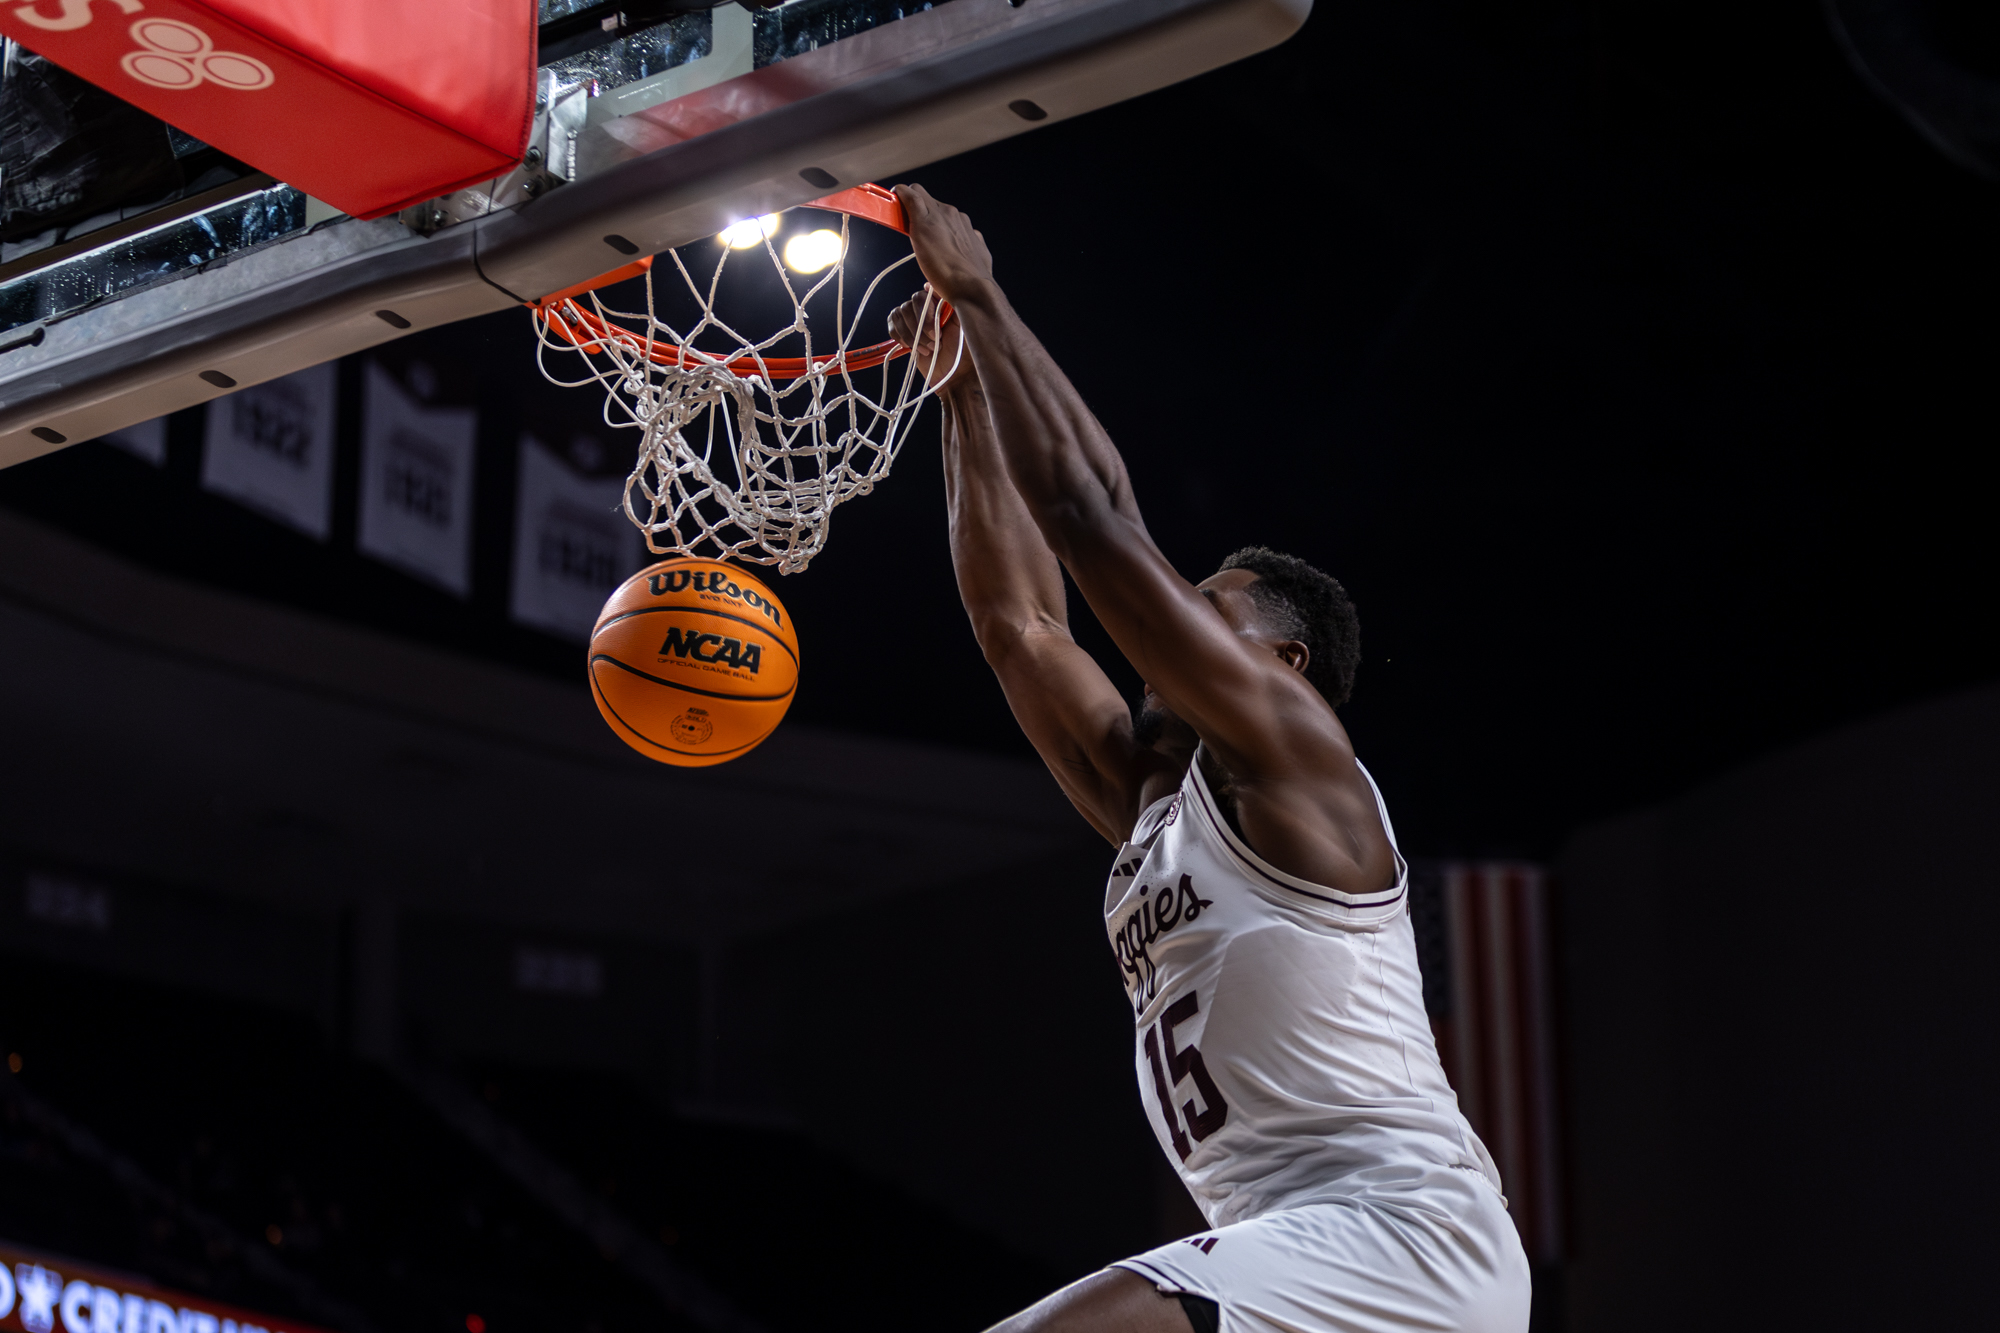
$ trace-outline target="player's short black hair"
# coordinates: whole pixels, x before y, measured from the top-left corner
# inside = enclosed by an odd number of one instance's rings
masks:
[[[1349,700],[1360,659],[1358,616],[1344,588],[1336,579],[1299,558],[1260,546],[1250,546],[1233,553],[1221,564],[1221,570],[1247,569],[1258,576],[1245,590],[1276,632],[1304,644],[1310,652],[1304,676],[1335,708]]]

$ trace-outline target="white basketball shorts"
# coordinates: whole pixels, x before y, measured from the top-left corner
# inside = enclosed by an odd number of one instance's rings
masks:
[[[1164,1292],[1205,1296],[1219,1305],[1219,1333],[1407,1333],[1419,1329],[1461,1333],[1525,1333],[1530,1315],[1530,1279],[1527,1262],[1503,1201],[1484,1180],[1460,1170],[1421,1191],[1320,1202],[1274,1212],[1186,1238],[1113,1265],[1151,1280]]]

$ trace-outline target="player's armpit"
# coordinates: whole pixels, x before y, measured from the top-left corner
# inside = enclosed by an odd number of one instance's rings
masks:
[[[1281,870],[1345,892],[1374,892],[1394,881],[1395,855],[1347,736],[1331,706],[1285,656],[1286,646],[1268,627],[1242,587],[1251,577],[1224,574],[1199,589],[1174,572],[1139,525],[1116,519],[1093,532],[1066,533],[1062,554],[1079,587],[1119,646],[1174,715],[1190,725],[1230,777],[1241,833],[1254,851]]]
[[[1073,641],[1065,627],[1023,626],[1010,632],[988,630],[981,638],[989,661],[1022,728],[1071,801],[1098,832],[1115,846],[1124,843],[1137,819],[1148,780],[1169,769],[1166,759],[1135,741],[1129,708],[1098,664]]]
[[[1060,554],[1083,595],[1123,653],[1176,716],[1189,723],[1232,772],[1246,779],[1302,776],[1315,772],[1352,771],[1352,748],[1333,711],[1302,674],[1285,660],[1272,636],[1244,633],[1225,617],[1217,595],[1207,595],[1172,568],[1140,523],[1112,514],[1090,528],[1067,533]]]

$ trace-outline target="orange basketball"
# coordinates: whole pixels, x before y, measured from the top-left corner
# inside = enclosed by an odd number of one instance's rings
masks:
[[[798,643],[789,616],[766,585],[722,561],[684,558],[660,562],[631,577],[614,592],[601,612],[591,638],[588,665],[594,697],[605,720],[626,743],[651,758],[681,767],[723,763],[749,751],[768,737],[782,719],[795,693],[798,670]]]

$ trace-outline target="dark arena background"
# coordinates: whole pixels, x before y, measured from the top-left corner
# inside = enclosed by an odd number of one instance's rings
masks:
[[[1536,1272],[1536,1331],[1969,1329],[1985,1321],[2000,888],[2000,696],[1991,464],[2000,279],[2000,23],[1963,2],[1321,4],[1295,38],[1237,65],[911,173],[982,226],[1010,294],[1121,445],[1155,540],[1194,579],[1252,541],[1296,552],[1344,579],[1361,611],[1365,660],[1345,719],[1413,858],[1428,1007],[1462,1102],[1499,1159]],[[636,541],[580,502],[625,474],[632,441],[535,373],[529,316],[514,309],[443,328],[0,471],[0,1328],[39,1333],[577,1333],[979,1329],[1106,1262],[1201,1227],[1143,1120],[1099,903],[1108,857],[1023,742],[965,624],[946,549],[934,411],[884,486],[840,511],[825,555],[774,584],[800,627],[801,691],[774,739],[726,767],[673,771],[628,752],[598,719],[551,578],[605,588],[640,562]],[[361,441],[381,383],[471,440],[470,557],[421,577],[379,555],[363,530]],[[318,500],[303,509],[227,459],[298,395],[322,395]],[[1137,689],[1076,598],[1079,637]]]

